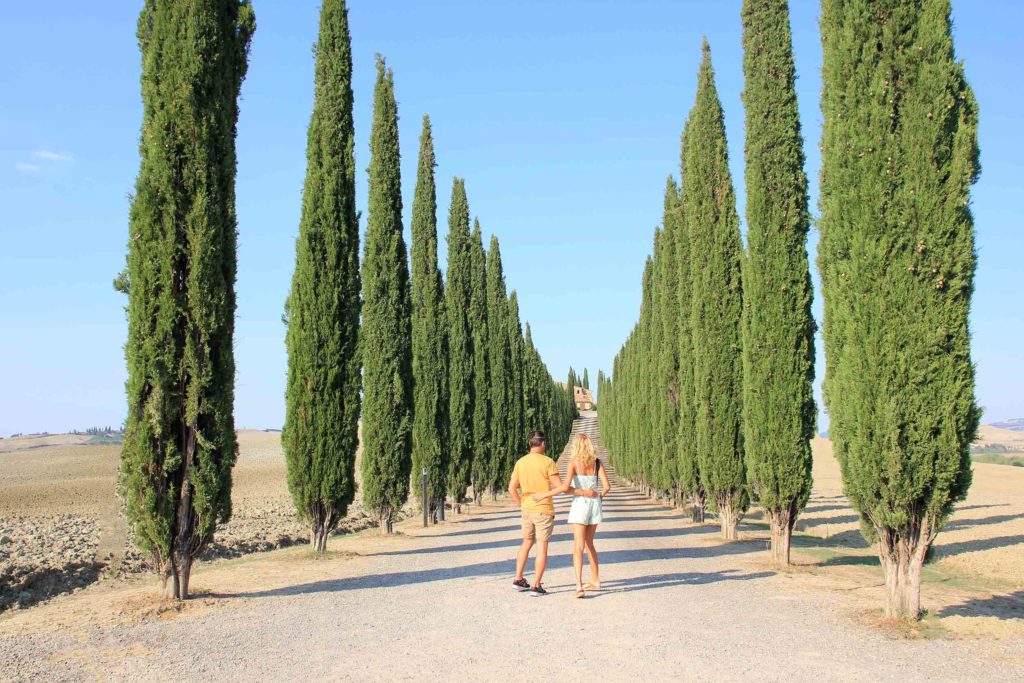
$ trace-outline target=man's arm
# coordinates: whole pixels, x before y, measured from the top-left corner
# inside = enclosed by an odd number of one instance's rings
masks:
[[[514,472],[510,482],[508,491],[510,495],[515,502],[517,506],[521,507],[521,498],[519,490],[520,483],[519,481],[518,474]]]

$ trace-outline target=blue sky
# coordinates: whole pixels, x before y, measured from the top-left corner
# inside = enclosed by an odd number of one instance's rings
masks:
[[[375,52],[383,53],[394,70],[400,117],[406,225],[411,207],[421,114],[431,114],[438,158],[439,221],[443,233],[452,176],[465,176],[471,210],[500,239],[509,285],[519,291],[521,312],[553,374],[563,378],[569,366],[607,369],[638,315],[641,273],[660,214],[665,177],[678,172],[679,136],[694,95],[702,34],[710,39],[742,215],[743,130],[740,2],[582,0],[495,2],[443,0],[431,3],[354,0],[349,4],[354,53],[359,207],[364,210]],[[110,286],[124,262],[129,195],[138,169],[139,57],[134,34],[139,2],[11,3],[0,26],[0,338],[0,435],[120,424],[124,416],[123,299]],[[243,93],[238,136],[239,240],[236,415],[238,427],[278,427],[282,423],[286,359],[280,315],[292,272],[305,162],[305,136],[310,112],[318,3],[304,0],[254,0],[258,25]],[[1024,24],[1024,2],[956,0],[954,6],[956,48],[980,103],[983,173],[973,195],[980,258],[972,321],[979,399],[987,421],[1024,416],[1020,290],[1024,242],[1020,206],[1024,191],[1021,75],[1024,71],[1018,28]],[[818,4],[810,0],[791,1],[801,114],[815,206],[819,165],[821,49],[817,29]]]

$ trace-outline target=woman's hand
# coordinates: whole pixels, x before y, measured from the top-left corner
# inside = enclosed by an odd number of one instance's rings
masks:
[[[541,502],[547,497],[543,495],[538,493],[536,493],[531,495],[531,497],[534,502]]]

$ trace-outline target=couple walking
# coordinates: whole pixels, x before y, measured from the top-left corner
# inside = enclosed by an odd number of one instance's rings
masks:
[[[568,519],[573,528],[574,539],[573,562],[576,579],[576,598],[585,597],[585,589],[600,589],[598,558],[594,542],[597,526],[602,520],[602,500],[611,489],[606,471],[595,457],[592,441],[586,434],[576,434],[572,442],[571,456],[566,475],[566,483],[562,482],[553,460],[546,455],[547,439],[543,431],[532,431],[529,436],[530,452],[518,460],[514,468],[509,486],[509,493],[522,510],[522,543],[518,552],[513,586],[522,591],[530,591],[531,595],[542,596],[548,594],[541,584],[547,562],[548,546],[554,527],[554,507],[552,499],[554,495],[570,493],[574,496]],[[532,586],[523,576],[530,551],[536,542],[537,548],[535,563],[535,578]],[[582,580],[584,547],[589,557],[592,579],[585,587]]]

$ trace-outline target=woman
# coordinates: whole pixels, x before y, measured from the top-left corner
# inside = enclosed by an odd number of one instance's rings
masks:
[[[576,598],[584,598],[586,589],[600,590],[598,557],[594,542],[597,526],[602,520],[602,499],[611,489],[606,470],[595,457],[592,442],[588,435],[580,433],[575,436],[564,484],[545,493],[534,494],[533,499],[538,502],[546,498],[572,491],[574,497],[567,520],[573,525],[574,539],[573,564],[575,569],[577,590]],[[587,550],[591,571],[591,581],[584,587],[582,577],[584,546]],[[597,491],[599,480],[601,484],[601,492]]]

